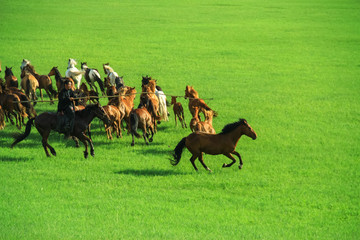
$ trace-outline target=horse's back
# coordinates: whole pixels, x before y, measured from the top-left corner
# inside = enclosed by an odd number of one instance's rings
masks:
[[[35,126],[38,128],[50,128],[52,129],[56,127],[57,115],[57,113],[53,112],[46,112],[39,114],[35,119]]]

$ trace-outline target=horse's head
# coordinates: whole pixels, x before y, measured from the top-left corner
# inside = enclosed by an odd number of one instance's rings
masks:
[[[171,105],[175,104],[176,102],[176,98],[178,97],[172,96],[171,99]]]
[[[88,68],[87,63],[88,62],[81,62],[81,69],[87,69]]]
[[[68,68],[70,68],[76,65],[77,65],[77,63],[74,59],[70,58],[69,57],[68,64]]]
[[[188,99],[186,98],[191,97],[190,92],[191,86],[187,85],[185,91],[185,99]]]
[[[257,134],[256,133],[252,128],[247,122],[245,119],[240,119],[240,120],[243,124],[242,123],[243,129],[243,131],[245,135],[253,139],[254,141],[257,137]]]
[[[54,66],[50,71],[48,74],[48,76],[54,76],[56,74],[56,70],[58,70],[57,67]]]
[[[104,73],[107,74],[109,73],[109,63],[104,63],[106,64],[103,64]]]
[[[5,76],[12,76],[13,75],[12,68],[13,67],[8,68],[7,65],[5,71]]]
[[[23,60],[20,67],[21,71],[22,71],[25,66],[31,63],[30,62],[30,61],[26,59],[23,59]]]

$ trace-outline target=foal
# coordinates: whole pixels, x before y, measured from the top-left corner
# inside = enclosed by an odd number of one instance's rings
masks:
[[[172,96],[171,101],[171,105],[173,105],[173,109],[175,118],[175,124],[177,127],[177,117],[181,123],[182,127],[183,128],[187,128],[184,115],[184,111],[181,103],[176,101],[176,97]]]

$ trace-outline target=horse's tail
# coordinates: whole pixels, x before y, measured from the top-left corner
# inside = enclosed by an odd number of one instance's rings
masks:
[[[174,166],[178,164],[181,158],[181,157],[183,150],[184,146],[185,148],[186,137],[184,137],[177,145],[174,150],[173,159],[170,159],[170,163]]]
[[[35,118],[32,118],[27,122],[25,132],[17,137],[16,137],[15,141],[11,144],[11,148],[12,148],[18,143],[23,140],[27,137],[28,137],[31,131],[32,124]]]
[[[130,118],[131,132],[133,134],[138,138],[141,138],[141,135],[137,133],[138,124],[139,120],[137,115],[133,110],[130,114]]]

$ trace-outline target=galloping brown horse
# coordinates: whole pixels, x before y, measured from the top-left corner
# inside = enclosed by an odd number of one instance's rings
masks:
[[[87,105],[84,110],[76,112],[75,121],[73,129],[70,135],[77,138],[85,145],[84,157],[87,158],[88,156],[88,146],[87,141],[90,145],[90,154],[94,157],[94,148],[92,140],[87,136],[86,137],[85,132],[92,120],[97,117],[104,121],[108,123],[108,119],[106,114],[104,110],[100,104]],[[57,113],[44,112],[36,117],[31,119],[27,122],[26,127],[25,133],[17,137],[11,146],[12,149],[15,145],[29,136],[33,122],[35,121],[35,126],[42,137],[42,144],[44,149],[47,156],[50,157],[48,150],[49,148],[52,155],[56,156],[56,152],[54,148],[48,143],[48,138],[52,130],[56,131],[57,119],[58,118]]]
[[[175,166],[179,163],[182,153],[184,147],[186,147],[192,154],[190,161],[196,171],[198,170],[195,164],[195,160],[198,158],[201,163],[206,170],[211,171],[205,164],[203,160],[203,153],[213,155],[217,155],[222,154],[232,160],[232,162],[228,164],[224,163],[222,167],[229,167],[235,163],[236,159],[231,155],[234,154],[238,157],[240,162],[239,169],[242,169],[243,163],[240,155],[235,149],[237,144],[241,136],[246,135],[254,140],[258,137],[255,132],[247,122],[245,119],[240,119],[239,121],[226,125],[222,130],[221,134],[211,134],[198,132],[192,133],[186,137],[185,137],[179,142],[174,150],[173,159],[171,159],[171,164]]]
[[[143,133],[143,137],[145,141],[146,145],[149,145],[148,141],[151,142],[153,141],[154,129],[154,127],[151,114],[148,111],[144,106],[142,106],[132,111],[130,115],[130,121],[131,127],[132,141],[131,146],[134,146],[135,142],[134,141],[134,135],[138,138],[142,137],[137,133],[137,129],[138,127],[142,129]],[[151,134],[151,139],[148,138],[149,134],[149,130]]]

